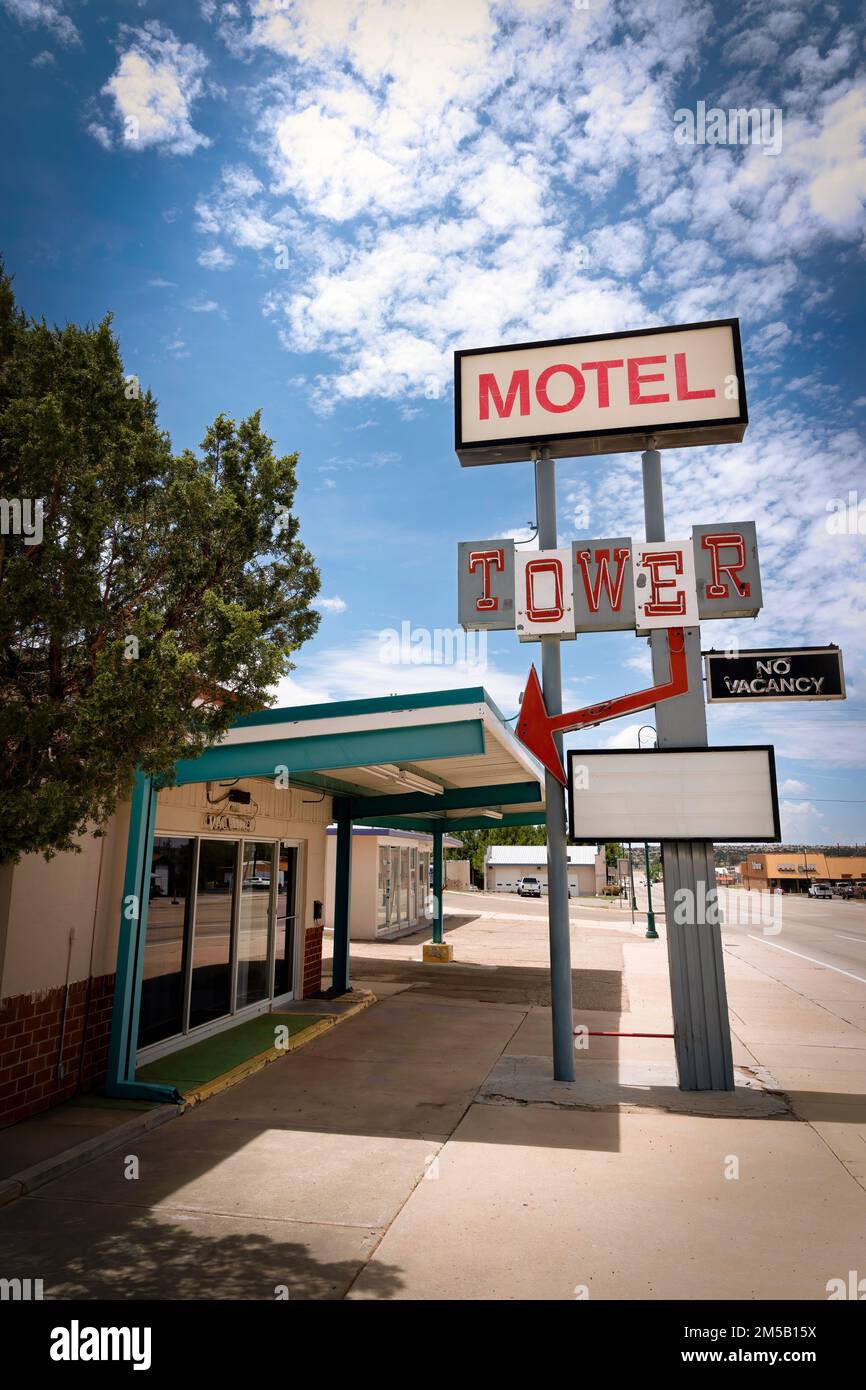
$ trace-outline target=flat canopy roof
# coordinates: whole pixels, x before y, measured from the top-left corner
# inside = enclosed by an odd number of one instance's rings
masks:
[[[518,740],[483,687],[478,687],[266,710],[239,718],[222,740],[197,758],[180,760],[175,768],[177,784],[238,778],[288,776],[289,784],[326,792],[335,798],[334,815],[373,826],[428,830],[438,823],[448,830],[545,823],[543,770]]]

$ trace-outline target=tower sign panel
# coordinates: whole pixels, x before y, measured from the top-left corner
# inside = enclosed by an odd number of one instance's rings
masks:
[[[705,323],[455,352],[455,447],[462,466],[529,460],[533,449],[546,445],[552,457],[568,457],[644,449],[651,434],[657,448],[741,441],[748,421],[738,320],[730,319]]]
[[[695,526],[690,541],[634,542],[628,536],[572,542],[570,550],[516,549],[512,539],[458,543],[458,620],[465,629],[516,629],[522,642],[548,635],[568,640],[580,632],[634,630],[643,633],[658,628],[695,625],[699,621],[757,615],[762,605],[762,592],[754,521]]]

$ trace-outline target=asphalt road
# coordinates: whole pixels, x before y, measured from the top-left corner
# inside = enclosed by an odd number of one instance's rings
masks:
[[[851,901],[840,899],[811,899],[803,895],[763,895],[736,890],[726,894],[723,904],[726,936],[745,935],[765,946],[768,953],[790,952],[854,977],[866,984],[866,901]],[[757,905],[747,900],[759,898]]]
[[[778,895],[738,890],[721,890],[726,938],[742,936],[758,942],[771,954],[782,952],[794,954],[854,977],[866,984],[866,901],[811,899],[804,895]],[[547,899],[520,898],[516,894],[460,893],[448,891],[445,905],[452,911],[546,919]],[[570,915],[573,922],[585,917],[588,909],[597,908],[599,920],[603,920],[610,909],[590,897],[570,900]],[[639,918],[645,913],[646,898],[644,880],[636,880]],[[663,891],[660,883],[653,886],[653,904],[659,916],[663,910]]]

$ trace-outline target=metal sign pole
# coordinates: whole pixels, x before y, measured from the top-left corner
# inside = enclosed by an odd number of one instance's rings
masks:
[[[734,1079],[713,846],[711,842],[670,841],[662,844],[667,939],[679,1085],[682,1090],[734,1090]],[[658,748],[706,747],[708,742],[701,667],[700,628],[685,628],[685,645],[689,684],[687,693],[659,704],[655,710]],[[650,446],[642,455],[646,540],[665,540],[660,452]],[[668,660],[666,634],[660,630],[651,635],[653,670],[659,680]]]
[[[545,796],[547,831],[549,937],[554,1076],[557,1081],[575,1081],[575,1074],[566,829],[565,792],[560,780],[545,770]],[[557,545],[557,521],[555,467],[547,448],[533,450],[536,492],[536,514],[539,548],[555,549]],[[540,641],[543,695],[548,714],[562,714],[561,645],[558,637],[542,637]],[[562,756],[562,735],[554,735],[560,760]]]

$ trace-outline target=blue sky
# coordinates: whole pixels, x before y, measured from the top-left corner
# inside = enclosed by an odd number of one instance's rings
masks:
[[[280,449],[301,451],[298,512],[323,576],[323,623],[279,691],[282,704],[482,683],[511,716],[534,650],[507,633],[490,636],[484,673],[470,665],[392,665],[382,661],[382,630],[455,627],[457,541],[519,533],[535,512],[529,464],[460,470],[453,451],[451,368],[453,348],[740,316],[751,421],[744,443],[663,455],[669,536],[686,535],[693,522],[756,520],[766,605],[756,621],[704,624],[704,645],[841,644],[845,656],[848,702],[710,711],[711,741],[776,743],[786,839],[865,840],[866,484],[862,447],[866,87],[858,6],[786,0],[713,6],[700,0],[406,0],[258,0],[252,4],[0,0],[5,148],[0,242],[23,307],[50,320],[93,320],[112,309],[127,368],[153,389],[176,449],[196,444],[218,410],[240,417],[259,406]],[[643,533],[638,454],[558,464],[560,539]],[[649,669],[646,644],[625,633],[581,638],[563,649],[567,703],[579,704],[639,687]],[[700,103],[781,111],[781,148],[676,143],[674,113]],[[863,516],[840,535],[828,529],[829,508],[853,494]],[[633,747],[637,723],[623,720],[594,731],[595,743]]]

